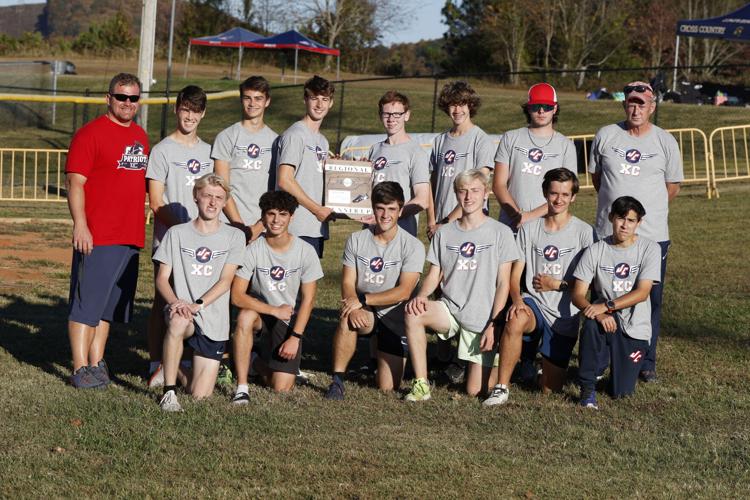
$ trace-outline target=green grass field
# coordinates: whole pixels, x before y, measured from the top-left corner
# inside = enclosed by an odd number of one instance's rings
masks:
[[[157,405],[158,392],[145,389],[145,322],[153,291],[149,259],[142,257],[135,319],[128,327],[115,327],[106,354],[117,384],[103,392],[77,392],[65,383],[70,367],[66,330],[68,268],[43,257],[25,261],[11,255],[27,247],[7,246],[2,271],[20,269],[30,274],[29,281],[0,283],[0,419],[1,497],[183,497],[441,497],[534,497],[741,498],[750,495],[750,397],[748,393],[750,360],[750,288],[742,270],[747,269],[737,219],[747,207],[749,184],[726,185],[719,200],[707,200],[701,188],[686,188],[674,203],[671,216],[673,241],[666,289],[658,384],[640,385],[634,397],[618,401],[602,398],[598,413],[576,408],[575,361],[564,394],[546,398],[535,391],[513,386],[509,405],[489,410],[454,387],[438,387],[427,405],[409,405],[366,384],[349,382],[346,402],[330,404],[321,398],[328,380],[331,336],[335,325],[342,242],[355,225],[336,222],[323,264],[326,276],[321,283],[317,307],[305,342],[303,368],[313,373],[312,384],[283,397],[251,385],[251,405],[238,409],[229,406],[229,393],[221,389],[210,400],[196,404],[183,395],[185,414],[162,414]],[[50,250],[68,247],[70,226],[56,223],[3,224],[0,241],[23,236]],[[580,195],[574,211],[590,222],[596,199],[588,193]],[[62,215],[58,204],[44,213],[48,218]],[[14,208],[3,205],[0,216],[15,216]],[[361,349],[353,366],[364,360]]]
[[[249,407],[231,408],[228,391],[221,389],[208,401],[197,403],[182,395],[185,414],[162,414],[157,405],[159,391],[145,389],[146,355],[145,325],[153,294],[151,265],[144,251],[133,323],[113,328],[106,357],[117,382],[104,392],[77,392],[67,384],[70,356],[66,330],[70,225],[48,219],[69,219],[64,203],[0,202],[0,218],[38,218],[46,221],[0,224],[0,453],[0,498],[75,497],[158,497],[515,498],[747,498],[750,494],[750,286],[744,276],[747,266],[739,217],[747,211],[750,182],[721,184],[721,199],[707,200],[702,186],[686,187],[671,207],[672,238],[659,353],[659,383],[639,386],[635,396],[615,402],[603,396],[598,413],[576,408],[575,359],[563,394],[545,398],[538,391],[512,386],[510,404],[487,410],[456,387],[437,386],[430,403],[414,406],[361,381],[348,382],[346,402],[330,404],[321,398],[329,380],[330,344],[337,317],[342,244],[356,224],[337,222],[326,250],[317,305],[304,346],[303,369],[312,373],[312,384],[281,397],[253,384]],[[621,119],[621,108],[614,102],[587,102],[581,94],[562,93],[559,130],[567,134],[592,133],[601,126]],[[390,83],[371,82],[346,85],[342,135],[381,132],[375,105]],[[524,91],[475,82],[485,101],[476,123],[493,133],[521,126]],[[696,127],[706,131],[721,126],[749,123],[748,109],[663,105],[658,123],[665,128]],[[15,126],[0,119],[4,147],[67,147],[71,131]],[[275,89],[267,122],[279,132],[302,115],[301,89]],[[410,131],[430,131],[432,81],[393,82],[414,100]],[[201,134],[209,142],[223,128],[239,118],[235,101],[211,101]],[[120,67],[65,79],[68,87],[101,90],[108,77]],[[577,215],[591,223],[596,202],[592,192],[584,192],[573,208]],[[204,73],[190,82],[214,89],[235,85]],[[323,130],[334,143],[339,101]],[[61,123],[70,123],[72,109],[60,110]],[[447,127],[447,119],[438,113],[436,130]],[[365,350],[359,349],[353,368],[365,359]],[[150,136],[156,140],[159,127],[151,125]]]

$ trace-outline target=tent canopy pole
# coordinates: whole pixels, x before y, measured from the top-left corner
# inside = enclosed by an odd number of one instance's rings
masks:
[[[677,81],[677,69],[679,53],[680,39],[679,35],[676,36],[675,51],[675,55],[673,75],[672,90],[673,92],[676,91]]]

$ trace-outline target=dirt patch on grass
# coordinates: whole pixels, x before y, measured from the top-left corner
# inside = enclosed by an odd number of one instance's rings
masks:
[[[72,247],[63,245],[68,235],[54,234],[47,232],[21,232],[17,233],[0,233],[0,277],[1,289],[15,288],[19,285],[30,284],[49,278],[48,274],[69,269],[72,256]]]

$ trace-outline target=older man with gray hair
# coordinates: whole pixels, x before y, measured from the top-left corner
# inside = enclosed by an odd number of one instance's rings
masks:
[[[622,196],[631,196],[642,202],[647,214],[638,231],[640,235],[658,242],[661,248],[661,280],[652,287],[650,295],[651,305],[652,339],[648,354],[640,372],[641,379],[646,382],[656,380],[656,349],[659,333],[664,279],[666,270],[667,254],[670,243],[668,224],[669,202],[677,196],[683,177],[682,158],[677,142],[672,135],[650,122],[650,118],[656,109],[656,98],[653,88],[647,83],[635,80],[624,87],[624,101],[625,121],[600,128],[592,144],[589,167],[594,186],[598,193],[598,203],[596,219],[596,229],[598,236],[602,238],[611,234],[611,226],[608,222],[609,211],[613,201]]]

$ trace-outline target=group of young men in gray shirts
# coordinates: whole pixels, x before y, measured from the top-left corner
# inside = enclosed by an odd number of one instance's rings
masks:
[[[522,107],[529,126],[503,133],[498,145],[472,121],[482,101],[466,81],[445,84],[438,105],[451,118],[452,128],[434,139],[430,155],[406,131],[411,105],[404,94],[389,90],[377,104],[387,138],[371,147],[367,157],[373,166],[372,215],[364,219],[365,227],[347,237],[342,259],[340,320],[333,337],[332,376],[325,398],[344,400],[346,371],[356,349],[358,336],[371,336],[378,388],[386,392],[400,389],[408,358],[415,375],[405,401],[430,400],[426,331],[435,332],[442,341],[439,356],[460,362],[468,395],[483,396],[486,407],[506,403],[514,370],[537,382],[545,392],[561,391],[566,381],[568,365],[579,335],[579,315],[585,318],[578,349],[581,406],[597,408],[596,382],[609,367],[608,392],[615,398],[633,393],[637,380],[654,381],[661,299],[669,237],[667,228],[668,202],[676,195],[683,177],[680,152],[673,136],[648,122],[655,108],[655,95],[648,83],[634,82],[624,87],[626,121],[602,128],[592,142],[589,169],[599,196],[595,230],[569,211],[579,189],[577,154],[572,141],[553,129],[561,110],[553,87],[543,82],[532,86]],[[149,322],[150,386],[164,385],[161,407],[169,412],[182,410],[176,394],[178,381],[197,399],[211,395],[230,339],[230,300],[237,310],[231,353],[237,385],[232,404],[249,403],[248,376],[255,371],[275,391],[290,391],[299,375],[302,344],[314,305],[328,225],[336,216],[323,200],[323,170],[330,148],[319,127],[333,104],[334,85],[316,75],[304,84],[305,116],[279,136],[264,124],[264,114],[271,103],[270,86],[263,77],[250,77],[239,85],[243,119],[222,131],[211,146],[197,138],[197,128],[206,110],[206,95],[198,86],[187,86],[176,97],[177,130],[152,148],[146,174],[154,220],[155,299]],[[418,238],[418,214],[425,211],[428,252]],[[489,218],[488,199],[494,193],[501,207],[500,221]],[[193,350],[192,363],[182,360],[185,341]],[[458,352],[450,353],[450,341],[455,337]],[[541,371],[533,364],[540,352]]]

